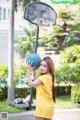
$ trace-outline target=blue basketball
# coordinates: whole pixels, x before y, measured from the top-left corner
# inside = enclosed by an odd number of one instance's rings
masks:
[[[37,54],[32,54],[28,55],[26,59],[26,63],[32,64],[31,65],[31,67],[38,68],[40,65],[41,59],[39,55]]]

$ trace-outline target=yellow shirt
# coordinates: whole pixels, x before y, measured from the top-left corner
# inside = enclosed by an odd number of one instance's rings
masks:
[[[35,116],[39,117],[48,118],[52,118],[54,111],[54,102],[52,96],[52,79],[51,75],[43,75],[39,77],[39,81],[40,80],[44,83],[39,85],[36,87],[36,105]]]

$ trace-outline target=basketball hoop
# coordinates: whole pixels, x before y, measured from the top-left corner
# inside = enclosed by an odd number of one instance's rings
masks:
[[[31,3],[25,7],[24,14],[24,19],[25,19],[34,24],[39,25],[44,25],[42,26],[49,25],[47,26],[52,25],[56,23],[56,20],[57,16],[55,11],[52,7],[45,3],[41,2],[33,2],[35,3]]]
[[[51,26],[55,24],[56,22],[57,15],[55,11],[52,7],[45,3],[41,2],[35,2],[31,3],[25,7],[24,14],[24,19],[25,19],[32,23],[33,24],[37,25],[36,40],[35,53],[37,53],[38,41],[39,28],[40,27],[38,26],[43,27],[42,29],[44,30],[44,27],[49,28],[46,26]],[[29,107],[31,107],[32,99],[32,87],[30,91],[30,96]]]

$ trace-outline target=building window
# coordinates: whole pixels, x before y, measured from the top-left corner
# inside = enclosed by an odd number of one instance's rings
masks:
[[[3,12],[3,20],[6,20],[6,9],[4,7]]]
[[[0,20],[2,20],[2,7],[0,7]]]
[[[9,20],[9,12],[8,8],[4,8],[0,7],[0,21],[7,20]]]

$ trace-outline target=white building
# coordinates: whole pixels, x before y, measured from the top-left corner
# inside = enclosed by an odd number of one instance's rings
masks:
[[[8,64],[8,37],[9,23],[9,9],[10,5],[9,0],[0,0],[0,64]],[[23,18],[23,15],[24,11],[20,11],[20,10],[17,12],[15,12],[15,25],[14,30],[15,28],[14,34],[15,36],[14,37],[15,39],[19,37],[26,35],[25,34],[22,30],[21,28],[20,30],[20,26],[27,26],[27,20],[26,22]],[[16,52],[14,55],[14,60],[18,60],[19,58],[19,54],[18,56]]]

